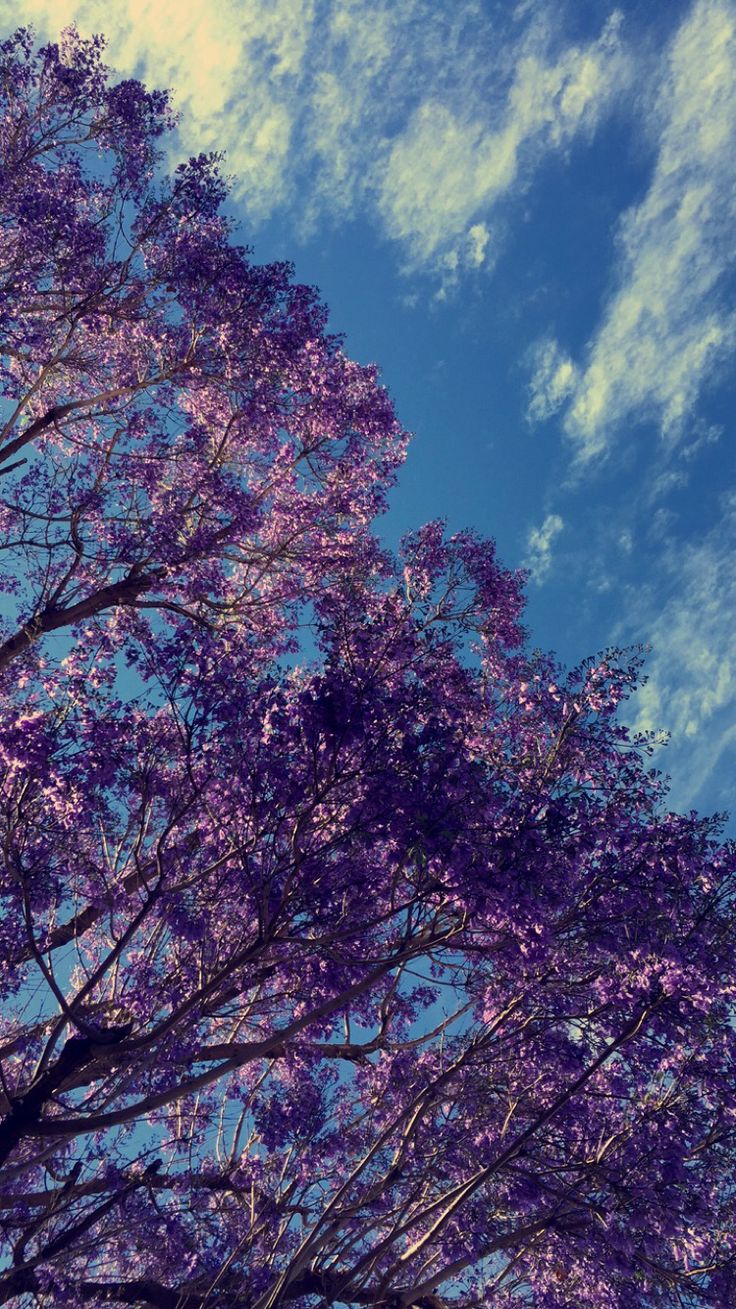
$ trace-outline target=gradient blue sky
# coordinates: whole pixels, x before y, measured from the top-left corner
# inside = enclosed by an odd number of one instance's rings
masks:
[[[383,529],[389,540],[429,517],[446,516],[452,528],[470,525],[496,538],[503,561],[531,569],[528,618],[532,641],[571,662],[610,643],[649,642],[648,682],[631,710],[637,725],[673,733],[656,763],[672,774],[674,807],[733,808],[736,749],[736,471],[734,455],[734,212],[736,208],[736,0],[521,0],[126,0],[0,0],[2,28],[30,21],[44,38],[74,20],[83,32],[106,32],[109,63],[154,85],[175,87],[183,117],[177,151],[224,148],[235,183],[233,205],[257,259],[292,258],[299,280],[318,284],[353,357],[379,363],[404,424],[417,435]]]

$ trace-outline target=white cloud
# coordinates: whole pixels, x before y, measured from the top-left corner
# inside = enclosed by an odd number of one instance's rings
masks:
[[[490,233],[486,224],[478,222],[470,227],[467,234],[468,254],[468,263],[475,268],[482,266],[486,259],[486,253],[490,238]]]
[[[551,513],[546,516],[541,526],[530,530],[527,539],[527,555],[523,562],[523,566],[528,569],[532,579],[539,584],[543,582],[550,569],[552,560],[552,545],[555,539],[564,528],[564,522],[560,515]]]
[[[545,420],[558,411],[575,388],[578,381],[578,371],[570,358],[561,349],[556,340],[548,339],[539,343],[532,353],[533,365],[533,374],[530,384],[530,399],[527,411],[528,417],[533,421]]]
[[[451,97],[439,98],[435,93],[423,99],[391,144],[381,180],[378,203],[388,233],[404,242],[410,264],[424,266],[463,248],[481,214],[486,218],[512,190],[524,185],[535,162],[550,151],[565,148],[578,133],[591,131],[616,89],[620,89],[629,71],[618,38],[619,16],[614,16],[598,39],[585,47],[569,46],[552,56],[547,53],[547,35],[533,23],[513,54],[515,65],[504,103],[485,101],[472,84],[464,95],[460,85]]]
[[[227,149],[227,170],[238,176],[238,191],[246,200],[253,216],[261,217],[288,198],[290,191],[290,160],[294,119],[290,100],[304,68],[314,15],[314,0],[183,0],[124,0],[112,6],[105,0],[24,0],[22,20],[33,23],[41,34],[54,37],[65,24],[75,22],[84,35],[102,31],[107,40],[106,60],[123,74],[141,76],[150,86],[173,88],[177,107],[182,110],[182,147],[184,154]],[[16,4],[0,0],[0,18],[8,28],[20,21]]]
[[[667,497],[670,493],[687,485],[688,481],[688,474],[681,468],[669,468],[653,475],[646,489],[646,499],[651,504]]]
[[[723,428],[718,425],[707,423],[701,419],[696,419],[692,424],[687,443],[682,446],[679,452],[682,459],[689,461],[704,449],[717,443],[723,434]]]
[[[722,803],[732,802],[732,777],[721,766],[725,755],[736,745],[736,496],[721,521],[700,544],[669,548],[661,588],[640,609],[633,635],[653,646],[646,667],[649,679],[632,703],[636,715],[633,724],[638,731],[670,731],[672,742],[657,762],[673,774],[675,785],[672,800],[678,807],[691,805],[707,782],[710,791],[723,797]]]
[[[677,438],[709,374],[733,347],[736,336],[736,317],[727,304],[724,279],[734,260],[733,228],[736,215],[736,8],[730,0],[696,0],[665,58],[654,115],[660,131],[658,158],[645,200],[625,214],[620,225],[620,260],[618,284],[571,392],[564,423],[583,461],[604,450],[616,428],[629,417],[655,420],[668,438]]]
[[[589,45],[566,45],[543,24],[536,4],[524,15],[485,12],[472,0],[439,6],[432,0],[320,0],[118,0],[24,0],[22,18],[48,37],[73,20],[85,34],[101,30],[108,38],[108,61],[123,73],[140,75],[151,85],[173,87],[182,112],[182,151],[226,149],[237,196],[253,226],[284,206],[304,229],[367,211],[403,249],[407,266],[434,269],[447,289],[465,272],[489,266],[489,247],[495,251],[494,208],[510,194],[527,185],[536,164],[546,153],[563,151],[578,134],[590,132],[627,74],[615,16]],[[19,19],[15,0],[0,0],[0,21],[11,28]]]

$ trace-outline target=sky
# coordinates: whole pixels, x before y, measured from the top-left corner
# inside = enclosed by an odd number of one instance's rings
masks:
[[[171,157],[225,149],[240,233],[258,261],[290,258],[298,280],[318,285],[352,357],[379,364],[402,421],[416,435],[380,533],[393,544],[404,531],[436,516],[494,537],[504,563],[529,569],[527,624],[532,645],[554,651],[568,664],[613,644],[646,643],[648,680],[627,711],[636,728],[671,733],[654,762],[672,776],[671,807],[709,812],[736,807],[736,470],[734,420],[736,141],[736,0],[353,0],[83,0],[0,0],[0,28],[30,22],[45,39],[73,21],[83,33],[105,32],[109,64],[154,86],[172,87],[183,118]]]

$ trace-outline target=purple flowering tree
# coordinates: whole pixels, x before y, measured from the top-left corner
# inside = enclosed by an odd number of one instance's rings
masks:
[[[24,30],[0,46],[0,369],[0,803],[2,920],[0,924],[0,1304],[222,1309],[347,1306],[627,1309],[736,1304],[736,1041],[734,1037],[734,856],[711,821],[665,813],[661,786],[615,713],[636,682],[637,667],[614,653],[566,673],[522,644],[520,579],[499,567],[489,543],[429,523],[391,560],[371,532],[406,443],[375,373],[346,359],[318,301],[283,265],[253,266],[219,210],[225,193],[215,159],[199,157],[162,180],[156,143],[173,122],[166,96],[129,81],[111,86],[98,42],[75,35],[37,51]]]

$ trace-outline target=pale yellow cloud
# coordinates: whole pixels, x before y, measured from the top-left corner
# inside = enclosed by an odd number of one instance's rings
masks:
[[[445,293],[464,273],[491,266],[499,245],[493,209],[508,193],[525,185],[545,152],[563,150],[579,132],[590,131],[620,85],[625,67],[615,18],[589,46],[561,45],[559,36],[543,26],[534,4],[525,18],[488,14],[473,0],[438,6],[433,0],[320,0],[183,0],[24,0],[23,21],[34,23],[42,36],[54,35],[72,21],[86,34],[102,30],[108,38],[108,61],[123,73],[141,76],[152,86],[172,86],[182,115],[179,153],[224,149],[236,194],[252,227],[283,208],[302,230],[367,213],[404,251],[406,265],[433,269]],[[0,0],[0,20],[9,29],[19,20],[15,0]]]
[[[516,187],[524,183],[535,163],[550,151],[563,149],[581,132],[590,132],[616,90],[620,91],[630,72],[618,37],[619,20],[615,15],[598,39],[586,47],[570,46],[552,56],[547,53],[547,35],[533,25],[520,44],[505,104],[479,102],[473,90],[468,96],[457,95],[451,102],[432,94],[425,97],[392,143],[384,166],[378,203],[388,232],[405,243],[411,262],[422,266],[442,256],[449,248],[462,250],[472,227]]]
[[[568,397],[575,389],[578,375],[577,370],[571,359],[561,349],[554,339],[546,339],[538,344],[532,353],[533,371],[530,387],[530,398],[527,411],[528,417],[533,421],[543,421],[558,411]]]
[[[416,4],[410,0],[402,7],[388,4],[366,5],[358,0],[343,0],[333,6],[331,17],[320,34],[312,87],[304,119],[305,148],[315,170],[310,184],[306,216],[309,225],[324,216],[333,221],[363,206],[371,192],[377,152],[381,150],[386,112],[400,99],[397,74],[401,51],[405,43],[405,30]]]
[[[469,228],[467,235],[468,249],[467,260],[470,265],[476,268],[482,266],[486,259],[487,250],[491,235],[485,223],[476,223]]]
[[[736,318],[723,296],[723,278],[734,260],[734,221],[736,217],[736,6],[729,0],[698,0],[678,31],[666,58],[656,112],[661,131],[657,161],[645,199],[626,214],[621,223],[618,287],[590,344],[587,359],[578,372],[564,424],[583,461],[604,450],[617,427],[630,416],[651,419],[673,441],[679,435],[711,370],[735,347]]]
[[[665,557],[667,569],[655,596],[643,601],[631,595],[631,608],[638,613],[635,626],[627,633],[653,646],[646,667],[648,680],[633,702],[635,730],[671,732],[671,743],[656,762],[673,773],[677,787],[672,799],[677,806],[689,806],[707,782],[711,792],[721,791],[725,803],[732,804],[732,776],[723,765],[725,755],[736,745],[736,496],[719,523],[700,544],[677,547],[670,545]]]
[[[556,538],[564,528],[563,518],[557,513],[550,513],[545,518],[541,526],[530,529],[527,538],[527,554],[522,564],[528,570],[532,580],[540,584],[543,582],[550,570],[552,562],[552,546]]]
[[[32,23],[43,36],[55,36],[64,25],[74,22],[85,36],[100,31],[107,39],[106,60],[123,74],[140,76],[151,86],[173,88],[176,106],[182,111],[180,154],[227,149],[228,171],[237,177],[237,194],[245,199],[252,217],[262,218],[291,195],[290,149],[294,118],[291,99],[302,72],[314,14],[314,0],[151,0],[124,0],[112,6],[104,0],[24,0],[23,21]],[[0,18],[7,28],[14,25],[18,17],[16,5],[0,0]]]

